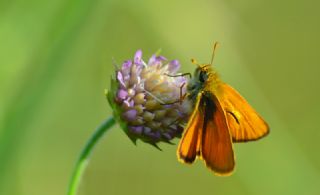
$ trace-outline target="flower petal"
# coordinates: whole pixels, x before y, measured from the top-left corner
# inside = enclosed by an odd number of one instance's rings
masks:
[[[121,87],[125,88],[126,86],[124,82],[124,79],[122,73],[119,71],[117,71],[117,79],[121,86]]]
[[[169,65],[168,69],[170,72],[171,73],[175,73],[179,70],[180,66],[180,62],[177,60],[174,60],[170,61],[168,65]]]
[[[119,89],[117,95],[117,99],[118,97],[121,101],[122,100],[126,99],[128,95],[127,91],[126,91],[123,89]]]
[[[146,111],[143,113],[143,117],[146,122],[152,121],[154,119],[155,115],[155,114],[148,111]]]
[[[146,134],[150,133],[151,132],[151,128],[147,127],[144,127],[144,131],[142,131]]]
[[[143,130],[143,127],[141,126],[130,126],[129,128],[132,133],[137,134],[141,134]]]
[[[135,120],[137,116],[137,111],[135,110],[130,110],[126,111],[124,114],[123,112],[123,116],[126,120],[131,121]]]
[[[139,93],[135,95],[134,100],[136,104],[142,104],[146,101],[145,98],[145,94],[143,93]]]
[[[156,132],[149,132],[145,133],[147,136],[151,138],[154,142],[158,141],[161,137],[161,133],[158,131],[154,131]]]
[[[153,65],[155,63],[156,59],[156,55],[154,55],[156,54],[152,55],[148,62],[148,65]]]
[[[137,50],[134,57],[134,64],[141,65],[142,63],[142,51],[141,50]]]
[[[131,60],[127,60],[123,63],[122,68],[122,70],[126,70],[130,69],[130,68],[132,65],[132,61]]]
[[[126,76],[124,77],[129,76],[130,76],[131,67],[133,63],[132,64],[132,60],[126,60],[122,65],[121,70],[122,74]]]
[[[157,63],[158,62],[166,61],[168,59],[163,56],[157,56],[156,59]]]
[[[127,109],[133,107],[134,105],[134,100],[132,100],[129,98],[127,98],[127,99],[123,101],[123,102],[127,108]]]
[[[173,137],[168,133],[164,133],[161,135],[167,139],[167,140],[171,140]]]
[[[162,63],[162,62],[168,60],[163,56],[156,56],[155,54],[153,55],[152,56],[149,60],[148,63],[149,66],[156,65]]]

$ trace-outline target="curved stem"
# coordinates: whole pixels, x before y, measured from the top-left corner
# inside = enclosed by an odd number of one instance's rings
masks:
[[[82,175],[89,161],[89,157],[94,147],[102,137],[106,131],[112,127],[115,123],[114,117],[110,117],[110,118],[104,121],[95,131],[83,149],[77,162],[75,166],[74,170],[68,189],[68,195],[76,195],[77,190],[81,180]]]

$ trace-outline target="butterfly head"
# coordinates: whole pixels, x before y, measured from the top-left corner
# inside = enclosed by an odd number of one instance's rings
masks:
[[[191,62],[197,66],[195,70],[193,78],[190,81],[187,88],[192,98],[201,91],[212,90],[212,88],[215,92],[219,87],[220,81],[219,77],[217,73],[212,66],[216,49],[218,45],[217,41],[213,46],[213,50],[210,64],[199,64],[195,59],[191,59]]]
[[[196,65],[198,67],[195,70],[194,74],[194,78],[193,79],[198,81],[200,83],[198,84],[203,84],[207,81],[209,77],[214,74],[215,71],[213,69],[211,64],[201,64],[197,63],[195,59],[191,59],[192,63]]]
[[[194,74],[195,79],[199,79],[197,80],[201,83],[205,83],[208,79],[208,78],[217,77],[216,71],[214,71],[214,69],[212,67],[213,62],[216,50],[218,46],[218,42],[216,42],[213,44],[212,57],[211,55],[211,60],[210,64],[199,64],[195,59],[191,59],[191,62],[196,65],[197,65],[197,67]]]
[[[205,88],[206,84],[210,78],[213,72],[212,68],[210,64],[199,64],[193,59],[192,58],[192,63],[197,65],[197,67],[194,72],[193,76],[189,81],[188,86],[187,84],[187,89],[190,95],[190,98],[195,98],[196,95]]]

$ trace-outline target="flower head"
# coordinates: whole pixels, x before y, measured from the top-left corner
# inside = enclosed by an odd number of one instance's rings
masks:
[[[133,60],[128,60],[123,63],[121,67],[116,70],[116,74],[111,83],[111,88],[107,95],[109,102],[113,109],[115,117],[120,124],[122,128],[134,143],[138,139],[156,146],[159,141],[168,142],[176,137],[180,137],[183,130],[182,126],[188,118],[190,111],[190,102],[186,100],[181,103],[173,103],[181,98],[180,92],[185,93],[185,88],[180,88],[188,80],[184,77],[173,77],[169,75],[176,75],[180,67],[180,63],[176,60],[168,61],[165,57],[161,56],[153,55],[147,63],[142,59],[142,51],[138,50],[135,55]]]

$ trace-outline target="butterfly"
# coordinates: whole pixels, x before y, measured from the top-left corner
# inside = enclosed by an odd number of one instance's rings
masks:
[[[202,159],[208,168],[218,175],[229,175],[233,172],[235,165],[235,159],[233,149],[233,142],[244,142],[257,140],[265,136],[269,133],[269,126],[238,92],[229,85],[220,80],[220,78],[216,71],[212,66],[215,51],[218,45],[215,42],[211,62],[211,64],[198,64],[195,60],[191,60],[197,65],[194,75],[187,84],[187,97],[193,104],[194,108],[185,128],[177,150],[177,154],[179,161],[190,164],[194,162],[196,158]]]

